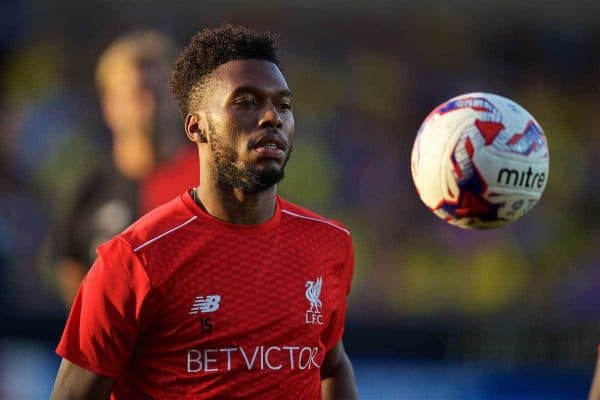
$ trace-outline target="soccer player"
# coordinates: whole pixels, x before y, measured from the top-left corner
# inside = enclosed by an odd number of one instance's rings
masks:
[[[60,232],[54,238],[57,280],[63,301],[67,306],[71,305],[83,277],[94,260],[96,247],[120,232],[141,215],[153,208],[168,201],[198,181],[198,161],[195,149],[181,149],[174,158],[170,158],[171,151],[166,151],[165,137],[173,127],[170,120],[177,119],[176,107],[169,97],[167,81],[169,69],[175,52],[172,43],[166,36],[150,31],[140,31],[121,36],[109,45],[100,58],[96,71],[96,82],[99,93],[104,119],[112,134],[112,162],[104,163],[86,179]],[[171,175],[169,180],[159,178],[167,174]],[[179,142],[170,137],[169,142]],[[194,159],[188,156],[190,150]]]
[[[185,133],[198,147],[200,163],[200,185],[139,219],[122,233],[98,247],[98,257],[80,287],[56,353],[63,357],[54,386],[53,399],[216,399],[356,399],[357,395],[352,367],[343,347],[342,336],[353,267],[353,248],[350,233],[343,225],[319,216],[277,196],[277,183],[282,179],[295,136],[292,95],[283,76],[272,36],[229,25],[197,33],[176,62],[170,86],[185,117]]]

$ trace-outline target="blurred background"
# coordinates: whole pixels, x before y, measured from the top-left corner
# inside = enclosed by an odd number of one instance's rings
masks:
[[[600,60],[600,3],[593,1],[462,1],[446,2],[393,1],[184,1],[157,3],[137,1],[3,1],[0,8],[0,399],[43,399],[49,396],[59,359],[54,353],[66,316],[57,248],[67,241],[64,230],[90,174],[111,160],[112,127],[103,116],[103,104],[95,85],[95,68],[104,49],[121,34],[148,28],[170,36],[178,51],[197,30],[227,22],[280,33],[281,59],[290,88],[294,91],[298,141],[281,190],[286,198],[350,226],[357,251],[355,276],[345,338],[346,348],[354,362],[362,399],[575,399],[587,396],[600,339]],[[434,107],[454,95],[471,91],[489,91],[514,99],[534,115],[547,134],[551,155],[550,180],[540,204],[517,224],[493,231],[473,232],[451,227],[430,213],[417,198],[410,176],[410,151],[419,124]],[[174,125],[167,117],[160,128],[170,156],[183,147],[184,130],[176,114]]]

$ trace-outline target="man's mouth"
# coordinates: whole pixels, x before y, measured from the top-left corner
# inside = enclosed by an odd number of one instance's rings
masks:
[[[268,158],[274,158],[279,159],[283,158],[285,154],[285,150],[287,146],[284,140],[280,136],[276,135],[269,135],[261,138],[255,143],[251,147],[251,149],[257,152],[260,156]]]

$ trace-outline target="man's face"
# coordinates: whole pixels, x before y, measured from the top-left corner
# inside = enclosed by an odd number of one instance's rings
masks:
[[[103,99],[107,122],[115,135],[120,136],[141,133],[151,136],[155,134],[156,123],[161,123],[162,115],[167,107],[172,107],[169,111],[172,115],[177,115],[169,101],[166,82],[168,78],[168,67],[166,63],[157,62],[139,65],[128,59],[124,59],[119,63],[115,63],[109,80],[105,84]]]
[[[208,82],[205,105],[207,113],[208,133],[208,156],[213,168],[212,172],[220,185],[236,188],[248,193],[258,192],[273,186],[283,178],[285,166],[291,152],[295,131],[291,95],[284,77],[276,65],[268,61],[251,59],[231,61],[218,67],[213,73],[212,82]]]

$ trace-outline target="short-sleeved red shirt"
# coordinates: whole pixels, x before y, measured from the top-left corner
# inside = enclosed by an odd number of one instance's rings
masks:
[[[60,356],[95,373],[116,378],[111,399],[320,399],[320,367],[325,355],[342,337],[353,266],[353,252],[350,234],[342,225],[321,217],[278,197],[274,217],[261,225],[235,225],[218,220],[206,213],[186,193],[143,217],[118,236],[98,248],[98,258],[84,280],[74,303],[57,351]]]

